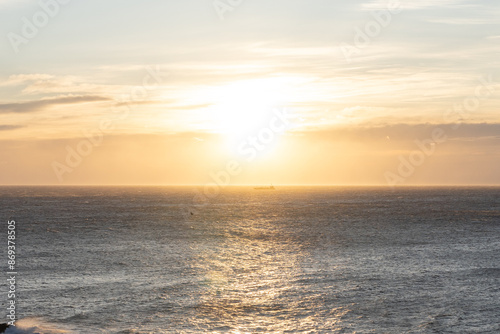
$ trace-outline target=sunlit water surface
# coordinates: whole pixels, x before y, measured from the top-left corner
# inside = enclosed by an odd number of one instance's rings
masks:
[[[275,191],[238,188],[225,189],[202,206],[193,206],[194,189],[157,187],[73,188],[0,187],[0,219],[6,223],[9,218],[16,219],[18,238],[17,312],[21,319],[16,330],[9,329],[7,333],[338,333],[500,333],[500,188],[405,188],[394,191],[384,188],[279,188]],[[7,298],[2,298],[1,308],[5,310]]]

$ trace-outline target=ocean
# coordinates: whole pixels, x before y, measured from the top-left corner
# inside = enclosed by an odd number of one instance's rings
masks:
[[[275,190],[255,190],[250,187],[231,187],[221,190],[203,203],[196,198],[195,188],[185,187],[0,187],[0,219],[3,223],[1,304],[0,323],[7,322],[9,313],[7,252],[8,222],[15,221],[15,283],[16,327],[7,329],[5,333],[83,333],[370,333],[500,333],[500,187],[408,187],[392,189],[381,187],[279,187]]]

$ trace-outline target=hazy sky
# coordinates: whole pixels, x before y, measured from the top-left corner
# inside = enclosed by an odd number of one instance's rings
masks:
[[[205,184],[228,172],[228,165],[238,166],[230,176],[229,184],[473,184],[500,184],[500,1],[423,0],[419,1],[251,0],[148,0],[62,1],[0,0],[0,184]]]

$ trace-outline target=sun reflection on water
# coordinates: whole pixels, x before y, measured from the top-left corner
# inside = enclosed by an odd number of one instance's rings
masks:
[[[203,286],[204,290],[196,307],[196,315],[194,321],[198,327],[206,332],[248,333],[253,332],[280,333],[288,331],[308,331],[317,329],[319,316],[322,328],[335,328],[336,321],[345,311],[340,308],[335,310],[325,309],[321,303],[321,291],[311,291],[305,294],[303,261],[307,254],[296,241],[287,235],[286,231],[271,227],[273,222],[265,220],[241,220],[231,222],[231,226],[223,224],[212,226],[212,244],[199,249],[197,265],[204,274]]]

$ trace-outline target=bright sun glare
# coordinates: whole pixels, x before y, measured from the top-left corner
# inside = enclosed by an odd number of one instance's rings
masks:
[[[210,110],[213,130],[219,133],[225,134],[231,137],[237,137],[250,134],[259,130],[260,128],[265,127],[274,108],[280,107],[281,104],[285,102],[284,97],[286,88],[281,83],[271,79],[256,79],[236,82],[216,88],[212,97],[217,101]]]
[[[224,135],[226,139],[226,146],[229,152],[241,154],[242,150],[246,147],[251,150],[252,145],[248,142],[250,138],[260,138],[266,132],[267,137],[272,139],[265,143],[254,144],[254,149],[260,149],[257,156],[262,157],[268,156],[276,149],[281,133],[272,132],[271,136],[269,131],[271,120],[276,117],[275,114],[277,108],[281,108],[286,102],[286,97],[290,90],[282,80],[274,79],[256,79],[236,82],[223,86],[217,88],[214,93],[215,103],[211,109],[211,120],[213,123],[213,129],[217,132]],[[265,137],[262,141],[267,140]]]
[[[283,120],[277,120],[277,113],[282,113],[295,95],[294,85],[299,79],[292,77],[271,77],[273,78],[256,79],[235,81],[221,85],[201,88],[193,95],[196,100],[191,100],[192,104],[209,102],[209,106],[199,110],[199,115],[204,121],[202,126],[204,130],[222,135],[225,139],[225,144],[229,152],[241,154],[246,148],[241,146],[246,144],[248,148],[247,153],[252,149],[258,150],[258,156],[263,157],[275,150],[281,136],[286,130],[287,124],[283,125]],[[261,142],[255,143],[246,143],[256,137]],[[278,125],[283,131],[276,131]]]

